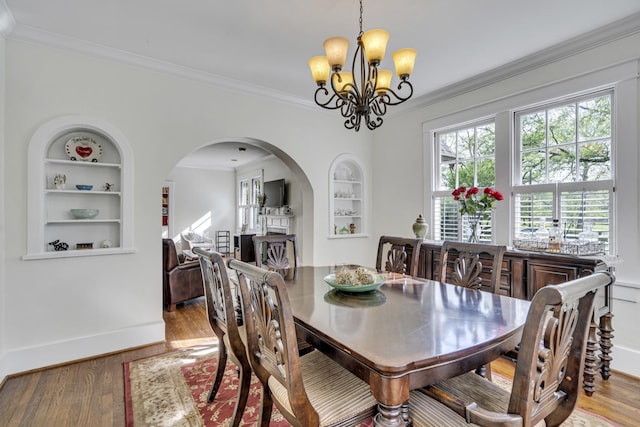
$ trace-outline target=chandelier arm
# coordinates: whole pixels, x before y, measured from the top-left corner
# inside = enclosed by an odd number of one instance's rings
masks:
[[[383,124],[383,119],[377,116],[375,122],[371,120],[368,120],[367,122],[367,126],[370,130],[374,130]]]
[[[386,92],[387,98],[381,102],[385,103],[384,104],[393,106],[398,105],[408,100],[413,94],[413,87],[408,80],[404,80],[399,83],[398,88],[399,91],[404,89],[404,87],[408,87],[409,93],[405,96],[401,95],[389,88]],[[393,98],[390,96],[392,94]]]
[[[357,110],[357,103],[352,99],[354,95],[350,91],[343,96],[339,98],[341,98],[341,115],[346,118],[350,117],[350,116],[354,115]]]
[[[372,99],[372,101],[370,104],[371,110],[375,115],[379,117],[385,115],[387,111],[388,99],[389,98],[386,94],[384,95],[379,95]]]
[[[321,101],[320,96],[329,97],[329,92],[323,85],[316,90],[314,98],[316,104],[325,109],[333,110],[342,108],[340,100],[341,97],[334,92],[326,101]]]

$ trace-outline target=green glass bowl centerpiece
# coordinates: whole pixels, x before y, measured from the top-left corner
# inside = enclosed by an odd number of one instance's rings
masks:
[[[361,267],[354,270],[351,270],[344,268],[337,271],[324,277],[324,281],[331,286],[339,291],[351,293],[360,293],[373,291],[380,287],[387,279],[385,275],[369,271]]]

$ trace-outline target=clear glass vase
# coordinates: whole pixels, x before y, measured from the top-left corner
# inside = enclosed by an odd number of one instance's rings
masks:
[[[464,221],[465,227],[465,231],[463,234],[463,241],[471,243],[476,243],[480,241],[480,239],[482,228],[481,222],[482,218],[482,215],[465,215]]]

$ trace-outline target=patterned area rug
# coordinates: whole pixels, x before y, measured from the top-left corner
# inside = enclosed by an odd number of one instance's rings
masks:
[[[238,384],[235,366],[230,361],[226,367],[224,380],[214,402],[208,404],[207,400],[215,373],[217,361],[216,355],[217,345],[192,347],[131,362],[124,363],[125,387],[126,423],[127,427],[142,427],[146,426],[163,427],[216,427],[230,425]],[[251,388],[241,427],[255,427],[259,416],[261,387],[257,378],[252,374]],[[612,427],[613,425],[601,417],[576,409],[569,419],[562,424],[566,427]],[[270,425],[274,427],[286,427],[291,426],[274,407]],[[510,381],[495,374],[492,379],[501,386],[510,387]],[[371,420],[356,427],[372,427]]]

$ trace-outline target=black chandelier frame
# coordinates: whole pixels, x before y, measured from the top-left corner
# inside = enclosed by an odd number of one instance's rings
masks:
[[[319,81],[314,97],[316,104],[323,108],[331,110],[340,110],[341,115],[345,118],[344,126],[348,129],[359,131],[363,117],[368,129],[374,130],[383,124],[382,116],[386,114],[388,106],[398,105],[408,100],[413,94],[413,87],[409,81],[409,74],[399,76],[401,80],[397,87],[397,92],[390,88],[378,88],[378,71],[379,61],[366,62],[365,51],[362,39],[363,32],[362,27],[362,0],[360,6],[360,30],[357,40],[357,48],[353,58],[352,65],[353,82],[340,86],[341,90],[337,90],[336,83],[342,83],[341,68],[337,66],[333,66],[330,78],[332,93],[326,88],[326,82]],[[359,65],[359,85],[356,76],[356,65]]]

